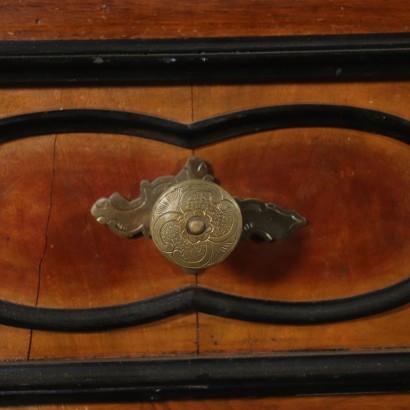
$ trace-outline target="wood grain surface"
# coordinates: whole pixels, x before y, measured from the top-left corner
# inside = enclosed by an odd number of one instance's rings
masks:
[[[254,196],[278,203],[290,209],[297,209],[309,219],[309,226],[289,240],[274,244],[241,243],[227,261],[208,270],[198,278],[198,284],[236,294],[278,300],[316,300],[346,297],[381,288],[408,277],[410,265],[410,217],[410,203],[407,193],[410,186],[410,149],[403,144],[381,137],[343,130],[315,129],[311,130],[287,130],[247,137],[197,150],[197,154],[210,162],[219,181],[227,190],[242,197]],[[408,321],[408,309],[404,308],[370,318],[323,326],[270,326],[232,321],[200,314],[200,352],[227,352],[268,351],[308,349],[354,349],[410,346],[410,334],[402,329]],[[257,164],[249,173],[249,164]]]
[[[242,243],[226,262],[207,271],[198,277],[198,283],[212,288],[253,297],[288,300],[312,300],[348,296],[384,287],[408,276],[409,203],[406,187],[410,187],[409,150],[404,144],[387,138],[354,131],[327,129],[298,129],[252,135],[197,150],[196,154],[207,160],[219,182],[235,195],[260,197],[300,211],[308,217],[310,225],[287,242],[275,244]],[[28,241],[38,252],[26,252],[14,259],[32,270],[30,282],[18,266],[7,271],[10,277],[2,295],[7,299],[44,306],[89,307],[137,300],[193,283],[196,278],[183,274],[159,256],[149,240],[122,240],[92,219],[88,210],[95,199],[115,191],[134,197],[138,195],[140,179],[175,173],[182,165],[190,151],[146,140],[120,136],[82,134],[44,137],[7,144],[2,147],[9,170],[3,177],[5,189],[11,184],[17,164],[22,186],[15,185],[16,195],[28,201],[35,197],[38,205],[29,212],[42,212],[42,218],[28,218],[40,225],[30,230],[30,236],[16,228],[21,221],[14,215],[16,245]],[[70,334],[35,331],[31,341],[30,358],[131,356],[174,353],[213,352],[273,351],[302,349],[404,347],[409,345],[409,334],[401,329],[408,319],[404,308],[374,318],[324,326],[266,326],[200,315],[200,328],[196,329],[195,315],[186,315],[133,329],[89,334]],[[108,108],[143,112],[188,122],[231,111],[270,104],[309,103],[347,104],[383,110],[407,117],[408,84],[398,82],[386,84],[307,84],[302,87],[293,85],[186,87],[77,88],[38,90],[3,90],[3,115],[30,112],[37,108]],[[27,354],[28,332],[2,328],[5,336],[1,345],[4,358]],[[8,340],[20,332],[27,336],[16,344]],[[7,195],[8,207],[12,209],[18,199]],[[20,156],[10,155],[8,149],[20,149]],[[18,164],[27,162],[33,166],[18,168]],[[42,277],[37,292],[39,269]],[[35,173],[37,184],[30,183]],[[323,337],[315,337],[320,328]]]
[[[47,247],[43,261],[39,298],[39,306],[78,307],[87,307],[125,303],[168,292],[180,287],[195,283],[195,277],[183,274],[177,266],[173,266],[160,257],[152,241],[146,238],[129,240],[116,236],[105,226],[99,225],[90,213],[91,204],[97,199],[117,191],[130,198],[139,197],[139,181],[146,178],[151,180],[160,175],[175,174],[185,163],[187,153],[184,149],[167,147],[160,143],[110,135],[96,136],[79,135],[58,136],[56,147],[52,204],[47,240]],[[175,318],[160,324],[141,326],[134,329],[97,333],[87,335],[34,332],[31,347],[31,357],[49,357],[108,356],[140,354],[172,354],[176,352],[191,353],[196,349],[196,337],[195,314]]]
[[[252,85],[247,84],[214,86],[203,86],[197,85],[193,86],[193,120],[196,121],[225,113],[272,105],[293,104],[330,104],[354,106],[382,111],[407,118],[410,116],[408,107],[410,90],[410,83],[405,81],[396,81],[394,82],[371,82],[319,83]]]
[[[194,410],[211,410],[219,408],[229,410],[246,410],[256,408],[263,410],[325,410],[329,409],[340,410],[352,409],[373,410],[407,410],[410,403],[410,395],[372,395],[352,396],[346,395],[329,397],[322,396],[318,397],[310,397],[246,399],[206,400],[188,401],[170,401],[163,403],[143,403],[121,404],[121,409],[126,410],[180,410],[188,408]],[[119,408],[119,404],[88,404],[85,405],[32,406],[20,407],[25,410],[113,410]]]
[[[0,246],[2,250],[0,260],[1,281],[0,298],[11,300],[32,305],[36,303],[40,265],[43,257],[52,177],[53,136],[36,138],[36,143],[28,143],[24,141],[2,144],[0,150],[0,160],[2,164],[0,171],[0,206],[2,211],[0,215]],[[0,90],[0,117],[60,106],[60,93],[55,90],[40,89],[35,91],[29,90]],[[31,330],[15,329],[0,325],[0,358],[5,359],[27,359]]]
[[[1,172],[2,190],[2,247],[7,250],[0,259],[3,283],[1,297],[10,300],[33,305],[63,307],[108,305],[141,299],[195,282],[194,276],[187,276],[158,256],[151,241],[142,239],[134,241],[121,240],[105,227],[96,223],[89,212],[92,202],[117,190],[130,197],[139,196],[139,181],[144,178],[153,179],[160,175],[173,174],[182,167],[190,151],[144,140],[108,135],[61,135],[35,138],[2,145],[0,154],[4,165]],[[135,329],[89,334],[68,334],[34,331],[30,339],[30,331],[1,327],[0,353],[2,358],[88,357],[105,356],[154,355],[196,352],[196,315],[187,315],[152,325],[141,326]],[[188,123],[191,119],[191,87],[154,88],[139,88],[69,89],[1,90],[1,116],[64,108],[102,108],[135,111],[167,116]]]
[[[259,197],[299,211],[309,219],[309,226],[287,241],[275,244],[242,243],[225,263],[212,268],[198,278],[198,284],[234,293],[283,300],[309,300],[350,296],[382,287],[408,277],[410,269],[409,235],[410,229],[408,190],[410,186],[410,147],[387,138],[353,131],[329,129],[290,129],[247,136],[196,150],[195,154],[209,161],[219,182],[234,195],[245,197]],[[200,353],[215,352],[275,351],[306,349],[354,349],[410,346],[410,333],[401,331],[408,321],[408,309],[403,308],[376,317],[323,326],[270,326],[233,321],[200,314]],[[380,110],[408,118],[410,84],[404,82],[389,83],[368,83],[238,86],[194,86],[194,121],[219,114],[268,105],[308,103],[339,104]],[[304,258],[305,252],[310,255],[310,263]],[[329,248],[319,250],[321,243]]]
[[[254,297],[283,300],[316,300],[346,297],[382,288],[408,277],[410,265],[410,199],[407,193],[410,188],[410,146],[386,138],[353,131],[315,128],[283,130],[248,136],[197,150],[196,154],[211,164],[215,175],[222,186],[234,195],[242,198],[255,197],[298,211],[308,219],[309,225],[287,240],[276,243],[257,243],[250,241],[240,243],[226,262],[211,268],[197,278],[200,284],[232,293]]]
[[[87,39],[220,37],[332,34],[399,32],[409,32],[410,8],[407,0],[397,0],[388,2],[381,0],[362,1],[358,0],[308,0],[304,2],[257,0],[251,2],[244,0],[217,1],[213,0],[207,2],[182,0],[173,1],[171,6],[166,0],[137,1],[125,0],[88,0],[63,2],[56,0],[44,0],[35,2],[4,0],[0,2],[0,24],[2,28],[0,40],[24,40]]]
[[[308,217],[311,225],[289,241],[278,244],[244,244],[224,263],[207,271],[197,279],[201,285],[247,296],[295,300],[340,297],[380,288],[408,276],[409,252],[410,201],[406,194],[410,185],[410,149],[403,144],[388,138],[347,130],[321,129],[307,130],[292,129],[247,136],[199,149],[195,153],[209,162],[219,182],[234,195],[260,197],[300,211]],[[131,197],[138,195],[140,179],[175,173],[183,164],[190,151],[147,140],[111,135],[78,134],[40,137],[2,145],[0,152],[5,167],[1,172],[5,226],[13,226],[13,241],[7,241],[7,231],[3,230],[0,239],[8,251],[0,260],[6,274],[1,297],[34,305],[67,307],[74,306],[91,307],[140,299],[195,282],[195,277],[186,275],[160,257],[147,239],[125,240],[117,237],[90,217],[89,208],[95,199],[117,190]],[[97,333],[58,333],[13,329],[1,326],[0,354],[2,359],[137,357],[147,355],[214,354],[334,349],[345,350],[406,348],[410,346],[408,309],[404,307],[375,317],[335,324],[316,326],[283,326],[254,324],[203,315],[183,315],[140,327]],[[409,88],[408,83],[392,82],[387,84],[375,83],[227,86],[35,89],[31,90],[5,89],[1,91],[1,116],[49,109],[70,108],[104,108],[143,112],[189,123],[223,113],[266,105],[305,103],[332,103],[378,109],[408,118]],[[256,405],[262,408],[342,408],[358,406],[366,408],[407,408],[408,396],[383,396],[294,398],[187,402],[191,408],[239,408]],[[181,401],[155,404],[132,404],[133,408],[180,408]],[[48,407],[84,409],[87,405]],[[110,405],[88,405],[92,408],[110,409]],[[20,202],[26,213],[15,207]],[[18,229],[28,224],[30,230]]]
[[[298,300],[338,297],[379,288],[409,275],[409,199],[407,193],[410,186],[409,147],[388,139],[355,131],[323,130],[291,130],[248,136],[195,152],[209,161],[219,181],[235,195],[258,196],[301,211],[311,221],[309,227],[284,244],[242,244],[227,262],[198,277],[198,283],[218,289],[254,296]],[[196,282],[196,277],[185,275],[158,256],[149,240],[123,241],[91,219],[88,210],[95,199],[117,190],[128,196],[138,196],[139,180],[176,172],[191,152],[158,143],[110,135],[85,134],[41,137],[1,145],[0,196],[1,215],[0,244],[0,266],[2,281],[0,297],[32,305],[68,307],[75,306],[90,307],[139,299]],[[266,0],[198,1],[176,0],[171,5],[165,1],[89,0],[64,2],[53,0],[31,2],[2,0],[0,4],[1,40],[111,39],[180,38],[410,32],[410,7],[408,1],[308,0],[302,3],[288,0]],[[345,350],[410,348],[408,307],[369,318],[321,326],[270,326],[192,314],[179,316],[148,325],[100,333],[56,333],[0,327],[0,359],[133,357],[148,355],[215,354],[328,349]],[[0,89],[0,116],[63,108],[102,108],[143,112],[185,122],[190,122],[228,112],[268,105],[304,103],[342,104],[376,109],[409,118],[410,86],[407,82],[366,83],[159,87],[10,89]],[[409,395],[364,395],[353,396],[210,400],[157,403],[122,404],[121,409],[254,409],[407,409],[410,405]],[[121,407],[117,404],[70,405],[21,407],[28,409],[110,410]]]
[[[45,255],[43,280],[40,291],[39,301],[40,305],[75,306],[85,306],[107,305],[140,299],[165,292],[178,287],[194,283],[194,277],[183,274],[160,257],[149,239],[125,240],[114,235],[107,227],[97,224],[90,214],[89,209],[95,200],[116,191],[130,197],[137,197],[139,193],[139,183],[141,179],[151,180],[162,175],[174,174],[184,164],[189,151],[146,140],[106,135],[69,135],[57,137],[53,194],[54,206],[50,216],[47,251]],[[98,333],[68,334],[37,331],[33,333],[30,358],[82,357],[105,357],[143,355],[161,355],[196,352],[196,316],[192,314],[153,324],[135,328]],[[62,89],[62,104],[64,108],[99,108],[135,111],[173,118],[177,120],[189,122],[192,114],[191,87],[145,88],[129,88],[79,89]]]

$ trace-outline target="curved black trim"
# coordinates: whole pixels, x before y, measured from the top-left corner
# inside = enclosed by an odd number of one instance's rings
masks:
[[[410,79],[410,33],[384,34],[291,36],[230,38],[119,40],[77,41],[20,41],[0,42],[0,85],[5,86],[104,84],[165,84],[241,83],[303,81],[391,80]]]
[[[262,131],[303,127],[326,127],[351,129],[383,135],[410,144],[410,122],[404,119],[384,112],[349,106],[304,104],[296,105],[271,106],[236,112],[204,120],[190,124],[185,124],[144,114],[105,110],[91,110],[87,109],[50,111],[9,117],[0,120],[0,143],[17,139],[49,134],[86,132],[95,133],[113,133],[146,138],[186,148],[193,149],[231,138]]]
[[[74,110],[43,112],[0,119],[0,142],[10,141],[20,138],[47,134],[85,132],[123,134],[148,138],[188,148],[194,148],[242,135],[269,130],[299,127],[328,127],[347,128],[379,134],[410,144],[410,122],[398,117],[381,112],[354,107],[323,105],[293,105],[268,107],[233,113],[190,124],[184,124],[146,115],[123,112],[96,110]],[[410,278],[394,285],[380,290],[349,298],[324,301],[295,303],[252,299],[227,294],[197,287],[180,289],[170,293],[134,303],[91,309],[54,309],[30,307],[0,300],[0,323],[16,326],[40,329],[73,331],[84,330],[96,330],[133,325],[152,321],[187,311],[194,310],[215,315],[244,320],[267,323],[310,324],[347,320],[372,315],[396,308],[410,302]]]
[[[170,399],[240,397],[284,396],[319,394],[410,392],[410,352],[385,352],[373,353],[344,353],[326,352],[319,354],[303,354],[260,356],[251,357],[247,356],[192,358],[177,358],[173,357],[130,360],[80,361],[70,361],[10,363],[0,365],[0,405],[63,403],[135,401],[154,401]]]
[[[181,313],[195,311],[228,318],[264,323],[281,324],[307,325],[350,320],[376,314],[402,306],[410,302],[410,278],[393,285],[376,291],[351,297],[338,299],[307,302],[289,302],[265,300],[250,298],[223,293],[200,287],[185,287],[169,293],[140,301],[127,304],[85,309],[61,309],[33,307],[0,300],[0,322],[7,325],[26,328],[46,330],[73,331],[96,331],[129,326],[151,322]]]

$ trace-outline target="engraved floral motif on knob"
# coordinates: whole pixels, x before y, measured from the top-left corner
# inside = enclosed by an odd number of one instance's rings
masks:
[[[171,188],[159,197],[153,208],[151,223],[151,234],[156,245],[167,258],[181,266],[188,269],[200,269],[211,266],[224,260],[235,247],[240,238],[242,229],[242,218],[240,209],[234,198],[219,186],[212,182],[201,180],[189,180],[176,185]]]

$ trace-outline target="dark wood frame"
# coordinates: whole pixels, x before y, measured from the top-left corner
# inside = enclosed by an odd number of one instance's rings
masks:
[[[2,365],[0,369],[0,405],[21,404],[29,404],[116,401],[154,401],[171,399],[282,396],[322,394],[408,392],[410,388],[410,362],[408,353],[383,353],[379,352],[355,354],[330,352],[319,354],[294,354],[286,355],[189,358],[165,358],[106,361],[27,362],[23,364],[11,363]]]
[[[410,80],[410,33],[388,35],[319,36],[233,39],[88,41],[0,42],[0,85],[4,87],[50,85],[97,85],[227,83],[255,83],[295,81]],[[0,404],[48,403],[81,401],[158,400],[171,398],[253,396],[379,392],[410,392],[410,351],[406,349],[401,352],[380,352],[361,354],[329,352],[302,355],[294,353],[285,355],[257,357],[162,358],[116,361],[65,361],[4,363],[0,365]],[[65,132],[59,128],[58,113],[45,113],[36,117],[22,116],[1,120],[1,141],[47,133],[47,126],[55,132]],[[338,107],[349,111],[355,128],[386,135],[409,143],[408,121],[368,110],[357,116],[351,107]],[[224,139],[249,131],[249,125],[236,122],[234,117]],[[179,124],[173,123],[175,135],[170,137],[174,144],[191,147]],[[410,281],[406,280],[395,289],[400,295],[400,303],[389,307],[393,308],[409,302],[408,288]],[[198,125],[195,146],[218,141],[211,131],[204,138]],[[162,125],[154,120],[144,136],[160,139]],[[333,120],[340,119],[338,126],[345,127],[349,124],[336,111]],[[76,110],[62,115],[84,116],[84,112]],[[110,129],[109,117],[104,117],[111,132],[119,132],[119,128]],[[218,121],[208,127],[220,132]],[[79,130],[90,130],[85,119]],[[338,320],[351,320],[357,316],[350,314]],[[306,125],[318,126],[306,116]],[[373,314],[381,311],[377,302]],[[264,115],[255,122],[259,128]],[[190,306],[195,308],[195,294]],[[31,325],[17,322],[11,325]],[[252,110],[252,115],[258,115],[257,110]],[[202,305],[207,302],[202,294]],[[388,305],[391,301],[388,296],[385,301]]]
[[[301,81],[394,80],[410,78],[410,33],[391,34],[298,36],[285,37],[227,38],[147,40],[50,41],[20,41],[0,42],[0,86],[60,85],[155,84],[228,83],[251,83]]]

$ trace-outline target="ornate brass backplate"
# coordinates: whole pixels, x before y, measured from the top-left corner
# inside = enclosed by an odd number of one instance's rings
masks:
[[[224,260],[233,250],[240,239],[249,239],[257,235],[266,241],[283,240],[307,224],[307,220],[297,212],[285,210],[274,204],[270,204],[258,199],[245,199],[235,198],[214,182],[204,161],[196,157],[190,157],[181,171],[175,176],[162,176],[151,182],[145,180],[141,182],[141,197],[130,201],[118,193],[114,193],[108,198],[100,198],[92,207],[91,212],[98,222],[108,225],[111,230],[121,236],[130,237],[140,234],[151,236],[156,246],[166,258],[189,271],[195,271],[212,266]]]

